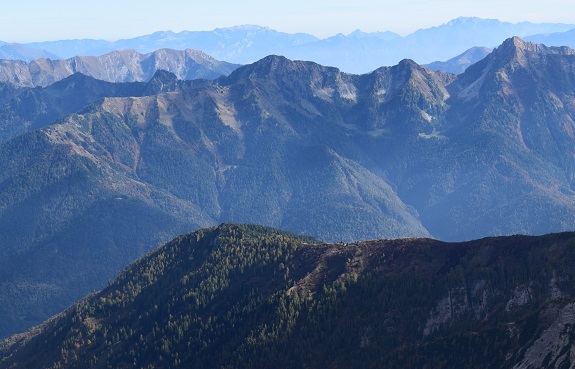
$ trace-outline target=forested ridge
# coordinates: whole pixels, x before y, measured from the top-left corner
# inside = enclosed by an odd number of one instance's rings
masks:
[[[0,368],[307,368],[346,367],[507,368],[529,361],[541,337],[549,337],[565,312],[573,308],[575,292],[575,233],[565,233],[536,237],[518,236],[490,238],[464,243],[446,243],[429,239],[378,240],[347,244],[325,244],[312,239],[261,226],[224,224],[180,236],[132,264],[105,289],[86,298],[31,332],[5,340],[0,345]],[[546,345],[538,367],[572,364],[568,351],[575,339],[570,323],[561,325],[562,339]]]

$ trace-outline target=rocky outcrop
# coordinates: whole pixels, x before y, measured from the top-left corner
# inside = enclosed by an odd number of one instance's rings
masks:
[[[563,306],[556,304],[552,304],[545,309],[540,314],[540,320],[549,324],[538,336],[530,340],[529,344],[522,349],[521,353],[514,354],[522,359],[512,367],[515,369],[556,368],[575,368],[575,303],[569,303]]]

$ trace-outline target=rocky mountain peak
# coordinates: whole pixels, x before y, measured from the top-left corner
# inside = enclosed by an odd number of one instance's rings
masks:
[[[177,76],[173,73],[168,71],[162,70],[157,70],[150,81],[151,82],[155,81],[159,81],[165,83],[172,83],[177,80]]]
[[[391,69],[395,70],[398,74],[408,78],[415,74],[426,73],[426,69],[410,59],[404,59],[396,66]]]
[[[168,71],[162,70],[157,70],[150,81],[147,83],[146,90],[146,94],[152,95],[170,91],[175,91],[177,87],[178,80],[177,76],[173,73]]]
[[[498,51],[509,56],[515,56],[519,53],[532,52],[546,52],[548,48],[543,45],[523,40],[523,39],[517,36],[514,36],[504,41],[501,46],[497,48]]]
[[[292,76],[300,73],[309,74],[312,69],[323,69],[327,68],[312,62],[296,61],[291,60],[283,56],[275,55],[270,55],[252,64],[241,67],[234,71],[227,80],[230,82],[234,82],[241,79],[257,79],[273,77],[272,79],[280,78],[288,75]],[[302,76],[303,79],[307,78]]]
[[[430,78],[433,73],[426,68],[421,66],[410,59],[404,59],[396,66],[391,68],[395,75],[399,77],[403,80],[409,80],[413,82],[421,88],[426,89],[422,84],[420,87],[418,81],[421,82]]]
[[[204,52],[200,50],[197,50],[188,48],[184,51],[186,55],[187,56],[191,59],[199,63],[203,62],[204,61],[217,62],[217,60],[212,57]]]
[[[516,36],[514,36],[505,40],[502,44],[493,51],[491,58],[495,61],[497,61],[496,65],[497,64],[501,66],[518,57],[531,47],[528,46],[529,43]]]
[[[264,58],[256,63],[258,67],[269,72],[278,70],[289,69],[293,68],[294,62],[281,55],[271,55]]]
[[[450,87],[454,93],[460,88],[459,96],[466,100],[479,96],[479,93],[489,81],[494,82],[496,87],[503,83],[510,83],[509,76],[519,70],[545,70],[549,68],[547,58],[548,55],[565,55],[572,54],[573,50],[566,48],[557,48],[547,47],[544,45],[526,41],[516,36],[506,39],[498,48],[497,46],[488,56],[466,69],[464,73],[459,76],[456,83]]]
[[[575,54],[575,51],[574,51],[568,47],[549,47],[542,44],[524,40],[520,37],[514,36],[504,41],[498,49],[507,50],[511,50],[527,52],[535,53],[550,54],[563,54],[570,55]]]
[[[507,63],[511,61],[522,61],[526,58],[530,59],[533,62],[537,60],[543,61],[543,57],[550,55],[575,55],[575,51],[568,47],[548,47],[542,44],[526,41],[519,37],[515,36],[506,40],[498,47],[493,51],[493,57],[503,63]]]
[[[412,60],[410,59],[402,59],[398,64],[398,68],[402,68],[409,69],[419,68],[419,65]]]

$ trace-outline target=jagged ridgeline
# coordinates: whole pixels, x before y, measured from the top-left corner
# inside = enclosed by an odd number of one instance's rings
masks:
[[[63,310],[90,291],[99,290],[128,263],[179,234],[225,222],[261,224],[313,236],[326,241],[352,241],[381,238],[426,237],[457,241],[507,234],[541,234],[573,230],[575,214],[575,50],[549,47],[511,38],[459,75],[431,71],[409,60],[362,75],[353,75],[314,63],[270,56],[216,80],[181,81],[176,74],[157,71],[149,82],[112,83],[77,74],[43,88],[0,85],[5,94],[0,111],[0,338],[21,332]]]
[[[265,227],[224,224],[178,237],[130,266],[107,288],[86,298],[29,333],[11,338],[0,344],[0,368],[273,368],[486,368],[569,367],[573,362],[571,351],[575,336],[572,326],[575,309],[575,232],[536,237],[516,236],[484,239],[465,243],[445,243],[429,239],[382,240],[348,244],[315,244],[314,240]]]

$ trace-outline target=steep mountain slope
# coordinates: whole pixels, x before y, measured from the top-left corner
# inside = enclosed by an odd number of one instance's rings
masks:
[[[232,81],[235,86],[253,86],[251,94],[252,117],[269,116],[287,119],[290,128],[310,139],[314,144],[328,147],[341,156],[352,160],[389,183],[403,202],[415,208],[424,226],[436,237],[452,240],[477,238],[487,234],[541,233],[571,229],[575,223],[574,162],[575,148],[573,118],[573,50],[566,48],[548,48],[512,37],[487,57],[456,78],[451,75],[431,72],[407,60],[392,68],[382,68],[366,76],[332,75],[329,68],[319,73],[314,69],[304,71],[298,68],[307,64],[276,58],[268,58],[238,71],[219,83],[224,85]],[[279,224],[287,229],[296,230],[285,224]]]
[[[444,62],[438,61],[425,65],[428,68],[432,70],[439,71],[439,70],[447,72],[456,74],[460,74],[464,72],[469,66],[476,63],[487,56],[493,49],[482,47],[474,47],[457,56]]]
[[[141,95],[145,85],[145,83],[117,84],[101,81],[77,73],[45,88],[20,88],[17,94],[13,93],[6,103],[0,106],[0,142],[5,142],[20,134],[44,127],[60,118],[77,111],[89,104],[104,97],[117,96],[134,96]],[[1,94],[7,96],[9,92]]]
[[[62,137],[61,143],[79,142],[84,155],[111,166],[111,170],[134,177],[144,183],[159,187],[180,199],[190,202],[217,219],[238,220],[283,226],[298,232],[306,232],[312,223],[317,236],[333,239],[373,236],[382,233],[397,237],[413,233],[428,234],[383,179],[379,178],[348,156],[359,149],[355,143],[345,144],[333,149],[335,143],[344,142],[345,130],[332,127],[341,115],[334,107],[344,108],[348,102],[351,85],[345,80],[355,78],[315,64],[290,61],[281,57],[270,57],[233,75],[217,84],[141,98],[109,98],[51,128],[47,134]],[[316,93],[323,93],[335,87],[346,97],[326,105],[327,95],[309,100],[314,88],[306,79],[311,75],[317,77]],[[353,210],[358,218],[345,227],[337,226]],[[101,135],[101,129],[117,130],[123,134]],[[362,225],[369,219],[379,219],[366,229]],[[309,182],[312,177],[322,177],[322,183]],[[308,203],[312,199],[321,200],[316,203]]]
[[[25,89],[0,110],[0,115],[5,124],[2,128],[2,139],[20,135],[0,147],[4,159],[0,163],[2,169],[0,197],[0,223],[2,243],[0,262],[2,279],[0,315],[4,318],[0,329],[1,335],[19,331],[60,310],[89,290],[102,285],[128,262],[178,232],[215,223],[213,219],[207,220],[189,204],[178,205],[177,210],[186,212],[188,219],[173,211],[171,201],[165,194],[158,194],[120,172],[112,172],[74,144],[69,137],[50,136],[51,132],[36,131],[23,136],[22,132],[44,126],[105,96],[142,96],[187,88],[197,82],[176,81],[174,74],[160,71],[147,83],[114,84],[75,74],[46,88]],[[122,146],[124,137],[113,125],[97,130],[99,143],[104,147],[115,139]],[[154,201],[165,204],[160,208]]]
[[[105,97],[113,97],[146,96],[171,91],[178,91],[194,84],[201,84],[201,81],[194,82],[177,80],[176,76],[169,72],[158,70],[149,82],[114,83],[97,80],[79,73],[74,74],[44,88],[17,88],[7,83],[1,85],[0,95],[4,98],[0,107],[0,142],[4,142],[23,133],[44,127]]]
[[[114,51],[101,56],[77,56],[64,60],[38,59],[29,63],[11,60],[0,60],[0,82],[7,82],[20,87],[27,87],[46,86],[63,79],[75,73],[81,73],[107,82],[124,82],[149,81],[157,70],[164,70],[174,73],[180,79],[188,80],[201,78],[212,79],[228,74],[239,65],[218,61],[200,51],[188,49],[181,51],[166,49],[161,49],[147,54],[141,54],[133,50]]]
[[[0,104],[4,104],[12,99],[18,95],[24,89],[14,86],[13,84],[2,82],[0,82]]]
[[[0,315],[4,317],[3,335],[18,331],[58,311],[85,292],[99,287],[123,265],[158,243],[186,230],[211,225],[223,220],[266,223],[332,240],[351,240],[355,238],[396,237],[429,234],[418,220],[414,210],[403,203],[385,180],[355,160],[364,157],[359,143],[345,139],[353,129],[338,109],[344,109],[354,120],[364,117],[353,110],[357,90],[350,81],[360,78],[311,63],[293,62],[281,57],[269,57],[213,84],[191,85],[185,90],[144,97],[106,98],[44,129],[19,136],[0,146],[1,192],[0,227],[3,231],[1,267],[5,274],[0,292]],[[364,95],[371,100],[376,83],[389,83],[391,88],[401,90],[402,78],[392,79],[395,69],[381,69]]]
[[[98,288],[133,257],[183,231],[224,222],[247,222],[273,226],[331,241],[419,236],[461,241],[491,235],[523,233],[534,234],[572,230],[575,223],[573,50],[566,48],[549,48],[515,39],[509,40],[460,75],[432,71],[409,60],[359,76],[311,63],[270,56],[214,81],[180,82],[173,74],[162,72],[131,97],[105,97],[47,127],[17,137],[0,145],[0,229],[4,229],[1,252],[6,284],[0,291],[0,312],[8,328],[0,335],[18,331],[57,311],[84,292]],[[50,276],[50,284],[25,276],[30,272]],[[105,255],[93,252],[104,249],[115,263],[104,263]],[[11,290],[22,294],[19,300],[11,300]],[[18,304],[30,299],[28,311]]]
[[[418,207],[424,223],[433,234],[440,234],[437,227],[444,228],[446,223],[459,228],[476,230],[466,234],[475,237],[494,232],[511,233],[543,233],[555,227],[568,230],[574,223],[575,133],[573,102],[575,96],[573,84],[575,52],[567,48],[552,48],[525,42],[517,37],[508,40],[483,60],[467,69],[449,88],[451,98],[448,102],[451,106],[445,125],[439,130],[451,140],[449,154],[435,163],[449,172],[449,177],[458,179],[453,185],[449,185],[439,197],[443,198],[425,210]],[[440,232],[447,238],[458,238],[463,235],[453,230],[451,233]],[[449,162],[448,156],[458,157],[455,166]],[[438,214],[449,214],[446,218]],[[500,227],[505,224],[506,231]]]
[[[573,264],[575,260],[575,234],[568,233],[534,237],[517,236],[485,239],[464,243],[444,243],[428,239],[386,240],[349,244],[311,244],[312,240],[263,227],[224,225],[178,237],[130,266],[107,288],[86,298],[29,333],[13,337],[0,343],[0,368],[88,368],[121,367],[287,368],[364,367],[491,368],[552,368],[573,366],[570,350],[575,341],[572,328],[575,297]]]
[[[0,222],[2,250],[0,259],[1,279],[0,297],[3,335],[19,331],[58,311],[97,286],[102,286],[127,263],[176,233],[215,222],[187,204],[179,205],[169,194],[146,186],[119,173],[112,173],[78,148],[56,135],[52,137],[43,132],[35,132],[15,138],[0,148],[4,159],[1,164],[1,195]],[[187,209],[187,220],[172,210]],[[120,134],[119,130],[100,130],[101,134]]]

